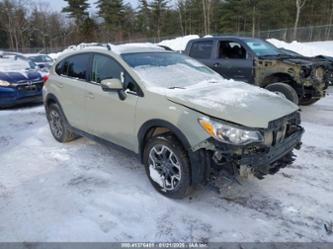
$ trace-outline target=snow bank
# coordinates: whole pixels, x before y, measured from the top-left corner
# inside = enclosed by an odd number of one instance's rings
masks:
[[[168,47],[176,51],[181,51],[185,50],[187,44],[190,40],[199,38],[199,36],[197,35],[186,35],[188,36],[178,37],[174,39],[164,40],[159,43],[159,45],[167,46]]]
[[[311,57],[320,55],[333,56],[333,41],[321,42],[302,43],[295,41],[291,43],[289,43],[275,39],[268,39],[267,41],[279,48],[283,48],[294,51],[302,55]]]
[[[117,53],[121,53],[125,50],[134,50],[140,48],[157,48],[156,44],[157,45],[166,46],[176,51],[181,51],[185,50],[187,44],[190,40],[199,38],[199,35],[186,35],[188,36],[178,37],[174,39],[164,40],[157,44],[149,43],[131,43],[119,45],[114,45],[110,43],[104,44],[106,46],[102,46],[97,43],[82,43],[77,45],[73,45],[69,47],[63,51],[58,53],[53,53],[47,54],[54,59],[55,59],[64,53],[87,48],[107,49],[106,45],[111,47],[112,50]],[[320,55],[333,56],[333,41],[314,42],[308,43],[302,43],[295,41],[291,43],[284,42],[273,38],[266,40],[279,48],[283,48],[294,51],[302,55],[311,57]],[[207,35],[204,37],[212,37],[211,35]]]

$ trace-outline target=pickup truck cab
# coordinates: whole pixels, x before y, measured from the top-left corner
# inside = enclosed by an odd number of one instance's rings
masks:
[[[326,94],[326,90],[329,84],[332,80],[332,64],[326,60],[318,58],[310,58],[294,54],[286,53],[266,41],[259,39],[246,37],[228,36],[217,36],[219,37],[204,38],[196,39],[189,41],[185,50],[186,54],[198,60],[211,68],[226,78],[241,81],[260,86],[274,92],[282,94],[288,99],[296,104],[307,105],[313,104]]]

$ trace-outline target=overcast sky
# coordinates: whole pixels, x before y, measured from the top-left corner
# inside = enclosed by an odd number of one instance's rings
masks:
[[[63,7],[67,5],[67,3],[63,0],[53,0],[48,2],[53,10],[60,11],[61,11]],[[137,5],[137,0],[126,0],[123,2],[130,3],[134,9]],[[97,2],[97,0],[88,0],[89,4],[90,2],[91,7],[93,7],[95,2]]]

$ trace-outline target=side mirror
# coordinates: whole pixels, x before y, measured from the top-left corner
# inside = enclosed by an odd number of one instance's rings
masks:
[[[105,91],[109,91],[109,92],[113,91],[117,91],[120,99],[123,100],[125,100],[127,96],[124,90],[124,88],[122,82],[118,79],[106,79],[101,81],[101,86],[104,92]]]
[[[119,79],[106,79],[101,81],[101,86],[104,91],[116,91],[123,90],[123,85]]]

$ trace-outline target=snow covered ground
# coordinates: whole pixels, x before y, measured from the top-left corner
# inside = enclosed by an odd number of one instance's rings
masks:
[[[191,197],[184,200],[171,200],[160,195],[152,188],[138,159],[132,154],[82,138],[67,144],[60,144],[54,140],[49,130],[43,107],[39,106],[0,111],[0,241],[201,241],[333,241],[333,236],[325,231],[324,226],[333,220],[333,96],[331,95],[310,107],[302,108],[303,124],[306,130],[303,149],[297,153],[298,157],[294,164],[273,176],[269,176],[263,180],[251,179],[240,184],[233,184],[222,178],[218,179],[214,186],[200,186]]]

